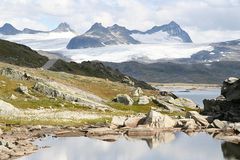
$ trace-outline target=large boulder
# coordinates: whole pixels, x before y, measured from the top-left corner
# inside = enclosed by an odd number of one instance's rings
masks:
[[[181,112],[182,111],[181,108],[168,102],[164,99],[162,99],[158,98],[152,101],[160,107],[164,108],[164,109],[169,111],[172,112]]]
[[[209,123],[205,116],[200,115],[198,112],[194,111],[190,111],[186,113],[186,118],[191,118],[195,120],[193,121],[197,122],[195,123],[200,125],[206,127],[210,124]]]
[[[124,123],[126,127],[134,128],[138,126],[145,117],[141,116],[136,116],[132,117],[128,117],[125,122],[126,123]]]
[[[149,104],[150,100],[149,102],[149,97],[145,96],[143,96],[139,97],[138,105],[139,104],[140,105],[144,105]]]
[[[125,117],[117,116],[113,116],[111,124],[116,126],[118,127],[122,127],[125,125],[125,121],[128,119]]]
[[[176,123],[172,118],[167,115],[164,115],[159,112],[152,110],[151,109],[147,115],[146,119],[144,123],[145,124],[149,125],[150,127],[157,128],[170,128],[174,127]]]
[[[173,99],[169,100],[169,102],[177,106],[181,107],[185,107],[193,109],[196,109],[197,107],[196,102],[195,104],[192,100],[185,98],[175,98],[177,99]]]
[[[143,93],[142,89],[139,87],[137,87],[133,92],[133,96],[138,97],[142,95]]]
[[[230,77],[224,81],[223,84],[221,91],[221,95],[223,95],[226,99],[228,101],[236,100],[240,100],[240,80],[238,78],[232,77]]]
[[[215,99],[209,99],[211,100],[206,99],[203,101],[204,105],[204,114],[210,115],[219,119],[220,120],[222,120],[234,122],[240,122],[240,81],[238,78],[230,77],[223,82],[223,85],[221,89],[221,95]]]
[[[227,123],[223,121],[221,121],[217,119],[216,118],[213,122],[214,127],[221,129],[223,129],[227,127]]]
[[[121,103],[125,105],[129,105],[129,106],[133,105],[134,101],[133,100],[129,95],[125,94],[118,94],[114,100],[116,102]]]
[[[28,89],[28,87],[26,86],[20,85],[18,88],[18,90],[20,93],[28,95],[29,94]]]

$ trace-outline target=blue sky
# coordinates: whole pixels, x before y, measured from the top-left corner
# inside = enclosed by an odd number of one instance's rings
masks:
[[[173,20],[180,24],[184,29],[190,32],[193,36],[205,31],[206,35],[211,34],[215,36],[221,32],[222,39],[227,32],[229,35],[234,36],[239,33],[240,27],[240,0],[1,0],[0,7],[1,12],[0,17],[0,26],[6,22],[12,23],[15,26],[20,29],[25,27],[46,30],[53,29],[61,22],[66,22],[70,24],[72,28],[81,33],[87,30],[94,22],[101,22],[103,25],[108,26],[117,23],[117,24],[126,26],[127,28],[145,30],[155,25],[161,25],[167,23]]]

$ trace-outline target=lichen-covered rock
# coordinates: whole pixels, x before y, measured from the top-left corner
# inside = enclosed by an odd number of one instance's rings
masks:
[[[177,99],[173,99],[169,100],[169,102],[177,106],[181,107],[185,107],[195,109],[197,108],[197,106],[192,100],[185,98],[175,98]]]
[[[124,77],[121,82],[127,84],[131,86],[134,86],[135,84],[128,76],[124,76]]]
[[[20,93],[28,95],[29,94],[28,91],[28,87],[26,86],[20,85],[18,88],[18,90]]]

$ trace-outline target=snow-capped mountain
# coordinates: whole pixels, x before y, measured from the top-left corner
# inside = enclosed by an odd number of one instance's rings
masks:
[[[26,34],[34,34],[43,33],[60,32],[71,32],[75,33],[76,32],[72,29],[71,29],[70,25],[65,22],[64,23],[60,23],[56,29],[49,31],[43,31],[37,30],[26,28],[25,27],[22,31],[15,28],[15,27],[8,23],[4,24],[1,28],[0,26],[0,34],[5,35],[9,35]]]
[[[148,30],[144,32],[137,30],[130,30],[124,27],[120,26],[116,24],[112,26],[108,27],[105,28],[101,23],[95,23],[88,31],[83,34],[79,36],[74,37],[68,44],[67,47],[69,49],[73,49],[90,48],[101,47],[109,45],[126,44],[154,43],[171,42],[178,42],[191,43],[192,41],[188,33],[181,29],[181,28],[178,24],[173,21],[168,24],[160,26],[155,26],[151,29]]]
[[[170,42],[177,42],[192,43],[192,41],[190,37],[187,32],[182,29],[181,28],[176,22],[173,21],[168,24],[167,24],[160,26],[155,26],[148,30],[144,32],[139,31],[135,30],[131,36],[137,40],[138,40],[144,43],[151,43]]]
[[[108,45],[128,44],[138,44],[139,42],[134,39],[130,36],[131,32],[124,27],[123,27],[116,25],[116,24],[110,27],[105,28],[101,23],[95,23],[88,31],[83,34],[79,36],[77,36],[70,40],[70,41],[67,46],[68,49],[72,49],[89,48],[102,47]]]

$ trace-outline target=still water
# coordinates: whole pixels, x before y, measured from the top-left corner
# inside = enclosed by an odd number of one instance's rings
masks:
[[[240,144],[234,144],[217,140],[205,133],[200,133],[190,136],[182,132],[172,133],[165,132],[167,133],[161,133],[157,136],[153,137],[147,137],[140,139],[134,139],[127,137],[121,137],[113,142],[108,142],[92,138],[82,137],[75,137],[55,138],[49,137],[35,142],[40,146],[52,146],[49,148],[42,149],[31,155],[20,159],[21,160],[154,160],[158,159],[165,160],[221,160],[225,159],[230,160],[240,159]],[[197,104],[202,105],[202,100],[206,98],[216,98],[220,93],[220,89],[212,89],[210,90],[191,90],[187,92],[180,90],[174,90],[174,94],[180,97],[184,97],[189,98],[196,102]]]
[[[219,96],[220,94],[220,88],[214,88],[210,89],[188,90],[176,88],[167,88],[161,87],[160,90],[165,91],[170,91],[179,97],[182,97],[187,98],[192,100],[198,105],[202,108],[203,106],[203,100],[206,99],[213,99]]]
[[[84,137],[53,138],[49,137],[37,142],[35,142],[41,146],[52,146],[49,148],[42,149],[35,153],[29,156],[19,159],[22,160],[154,160],[158,159],[165,160],[207,160],[240,159],[240,146],[235,144],[220,141],[212,138],[211,136],[204,133],[199,133],[195,135],[189,136],[181,132],[177,133],[162,133],[158,137],[139,139],[134,139],[123,137],[113,142],[108,142],[95,139]]]

